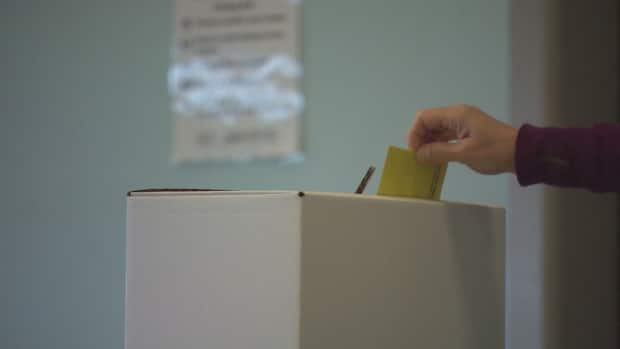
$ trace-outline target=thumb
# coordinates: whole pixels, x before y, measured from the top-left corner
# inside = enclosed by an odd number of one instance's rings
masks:
[[[452,161],[460,162],[463,157],[463,144],[460,142],[456,143],[442,142],[432,142],[420,146],[416,153],[418,160],[423,163],[430,164],[440,164]]]

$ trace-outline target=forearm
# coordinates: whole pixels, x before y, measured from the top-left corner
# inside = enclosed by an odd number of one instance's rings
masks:
[[[575,187],[586,188],[596,192],[620,192],[620,124],[600,124],[590,128],[538,128],[527,124],[522,126],[517,137],[515,157],[515,165],[518,181],[522,186],[541,183],[565,187]]]

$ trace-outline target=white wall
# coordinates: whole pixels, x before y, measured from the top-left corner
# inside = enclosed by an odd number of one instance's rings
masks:
[[[257,189],[294,189],[353,192],[368,165],[382,166],[388,143],[405,145],[405,133],[417,108],[465,101],[478,105],[507,121],[508,117],[508,0],[393,0],[303,1],[303,60],[306,75],[303,85],[307,100],[303,123],[305,163],[284,167],[268,161],[248,164],[209,164],[174,167],[169,162],[171,127],[166,79],[170,50],[172,1],[70,0],[4,0],[0,6],[0,114],[3,122],[0,131],[1,178],[4,199],[0,201],[0,348],[121,348],[123,329],[125,191],[142,187],[215,187]],[[446,199],[505,205],[508,199],[508,176],[483,177],[460,166],[450,167],[444,191]],[[375,191],[379,172],[368,190]]]

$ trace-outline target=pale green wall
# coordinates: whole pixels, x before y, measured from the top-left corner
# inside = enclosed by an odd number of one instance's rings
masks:
[[[369,164],[381,166],[388,143],[404,145],[405,132],[417,108],[464,101],[479,105],[502,119],[508,119],[508,0],[350,1],[307,0],[303,6],[303,56],[306,72],[304,87],[307,99],[303,136],[307,160],[301,165],[277,166],[272,162],[243,165],[224,164],[175,167],[169,164],[171,125],[166,87],[172,4],[167,1],[5,0],[0,6],[0,117],[2,199],[0,203],[0,348],[123,348],[123,327],[125,191],[140,187],[185,186],[261,189],[289,188],[329,191],[352,191]],[[481,177],[460,166],[450,167],[444,195],[446,199],[505,204],[508,197],[508,177]]]

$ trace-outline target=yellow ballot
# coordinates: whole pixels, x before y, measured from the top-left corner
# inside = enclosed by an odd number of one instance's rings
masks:
[[[447,167],[447,164],[439,165],[426,165],[418,162],[413,151],[393,146],[389,146],[378,190],[378,195],[391,196],[408,197],[426,199],[439,200]]]

